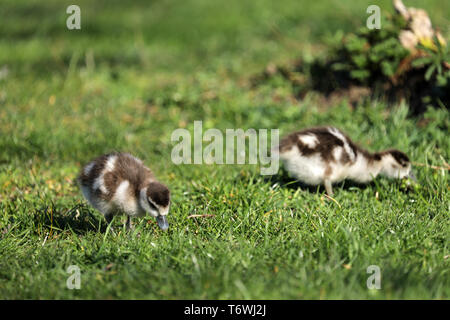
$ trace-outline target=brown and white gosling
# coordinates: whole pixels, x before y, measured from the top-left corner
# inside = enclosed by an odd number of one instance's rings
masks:
[[[407,177],[416,180],[411,170],[411,164],[407,155],[400,151],[393,149],[380,152],[371,153],[357,146],[350,138],[337,128],[331,127],[316,127],[292,133],[281,140],[279,147],[279,156],[289,174],[300,181],[308,185],[324,185],[328,195],[333,195],[332,184],[348,179],[361,183],[366,183],[372,180],[379,174],[390,178],[403,178]]]
[[[167,218],[170,204],[170,192],[168,188],[156,180],[151,170],[144,165],[142,161],[127,153],[109,153],[101,156],[93,160],[83,167],[78,179],[83,195],[90,204],[104,215],[106,220],[109,224],[114,216],[121,213],[125,213],[127,217],[126,225],[128,230],[132,227],[131,222],[131,217],[141,217],[147,214],[156,218],[158,224],[161,229],[167,230],[169,226]]]

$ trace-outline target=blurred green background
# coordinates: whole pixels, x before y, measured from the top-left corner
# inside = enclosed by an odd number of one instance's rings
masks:
[[[13,71],[18,69],[24,72],[38,72],[44,74],[67,71],[69,64],[77,54],[81,56],[91,51],[97,64],[112,67],[125,67],[147,72],[191,72],[195,70],[216,70],[220,68],[241,73],[243,65],[247,71],[258,70],[262,64],[287,58],[296,58],[307,52],[314,55],[320,47],[321,40],[339,30],[350,31],[364,24],[367,17],[366,8],[373,2],[367,1],[297,1],[293,0],[273,1],[264,0],[256,2],[247,0],[215,1],[193,0],[181,1],[132,1],[125,3],[121,1],[78,1],[82,17],[82,31],[70,31],[65,27],[66,9],[72,3],[68,1],[16,1],[4,0],[1,5],[0,36],[1,42],[0,61],[9,65]],[[444,1],[406,1],[406,5],[426,8],[434,24],[439,27],[448,36],[450,5]],[[393,12],[390,0],[376,1],[384,13]]]
[[[81,30],[66,29],[66,9],[73,1],[49,1],[1,0],[0,13],[0,298],[71,298],[230,299],[375,298],[449,298],[449,194],[447,170],[433,170],[430,165],[443,166],[450,154],[448,110],[436,108],[416,119],[408,117],[407,106],[401,103],[390,108],[381,101],[366,101],[354,109],[343,100],[332,105],[322,103],[319,96],[300,100],[290,82],[278,75],[255,87],[251,80],[269,65],[287,65],[299,58],[310,60],[326,52],[326,41],[338,30],[349,32],[365,24],[367,7],[374,1],[227,0],[143,1],[76,1],[81,9]],[[194,120],[203,120],[204,128],[279,128],[281,134],[319,124],[335,124],[371,151],[394,147],[403,150],[423,166],[416,168],[421,187],[413,190],[401,183],[380,178],[366,188],[336,186],[336,202],[325,201],[320,189],[316,192],[286,187],[279,178],[265,179],[254,166],[176,166],[170,162],[171,134],[177,127],[192,130]],[[139,223],[135,233],[103,234],[103,218],[84,202],[74,180],[82,164],[111,149],[128,151],[142,158],[171,189],[173,196],[169,232],[163,235],[149,219]],[[408,6],[423,7],[448,40],[450,1],[405,1]],[[367,290],[367,266],[380,264],[383,274],[382,291]],[[74,264],[82,269],[82,290],[66,289],[67,267]],[[393,12],[390,0],[376,1],[385,15]],[[212,219],[190,219],[189,214],[214,214]]]

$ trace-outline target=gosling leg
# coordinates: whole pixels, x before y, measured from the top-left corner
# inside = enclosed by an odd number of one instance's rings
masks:
[[[326,191],[329,197],[330,195],[330,198],[333,194],[332,185],[331,180],[327,179],[325,179],[324,184]]]

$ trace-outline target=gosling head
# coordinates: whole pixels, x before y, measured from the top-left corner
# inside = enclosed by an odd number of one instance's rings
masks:
[[[140,196],[140,203],[144,211],[156,219],[159,226],[162,230],[167,230],[169,226],[167,218],[167,215],[169,211],[170,201],[170,192],[168,188],[164,185],[155,181],[151,181],[145,188],[141,189]]]
[[[398,150],[390,149],[379,154],[379,159],[380,157],[382,167],[380,173],[385,176],[389,178],[398,178],[396,179],[410,178],[415,181],[417,180],[412,171],[411,162],[406,154]]]

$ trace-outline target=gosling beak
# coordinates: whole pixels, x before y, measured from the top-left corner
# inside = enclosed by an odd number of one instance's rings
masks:
[[[408,178],[414,181],[415,182],[417,182],[417,179],[412,170],[411,170],[408,176]]]
[[[158,215],[156,219],[159,226],[162,230],[167,230],[169,228],[169,224],[166,216],[164,215]]]

